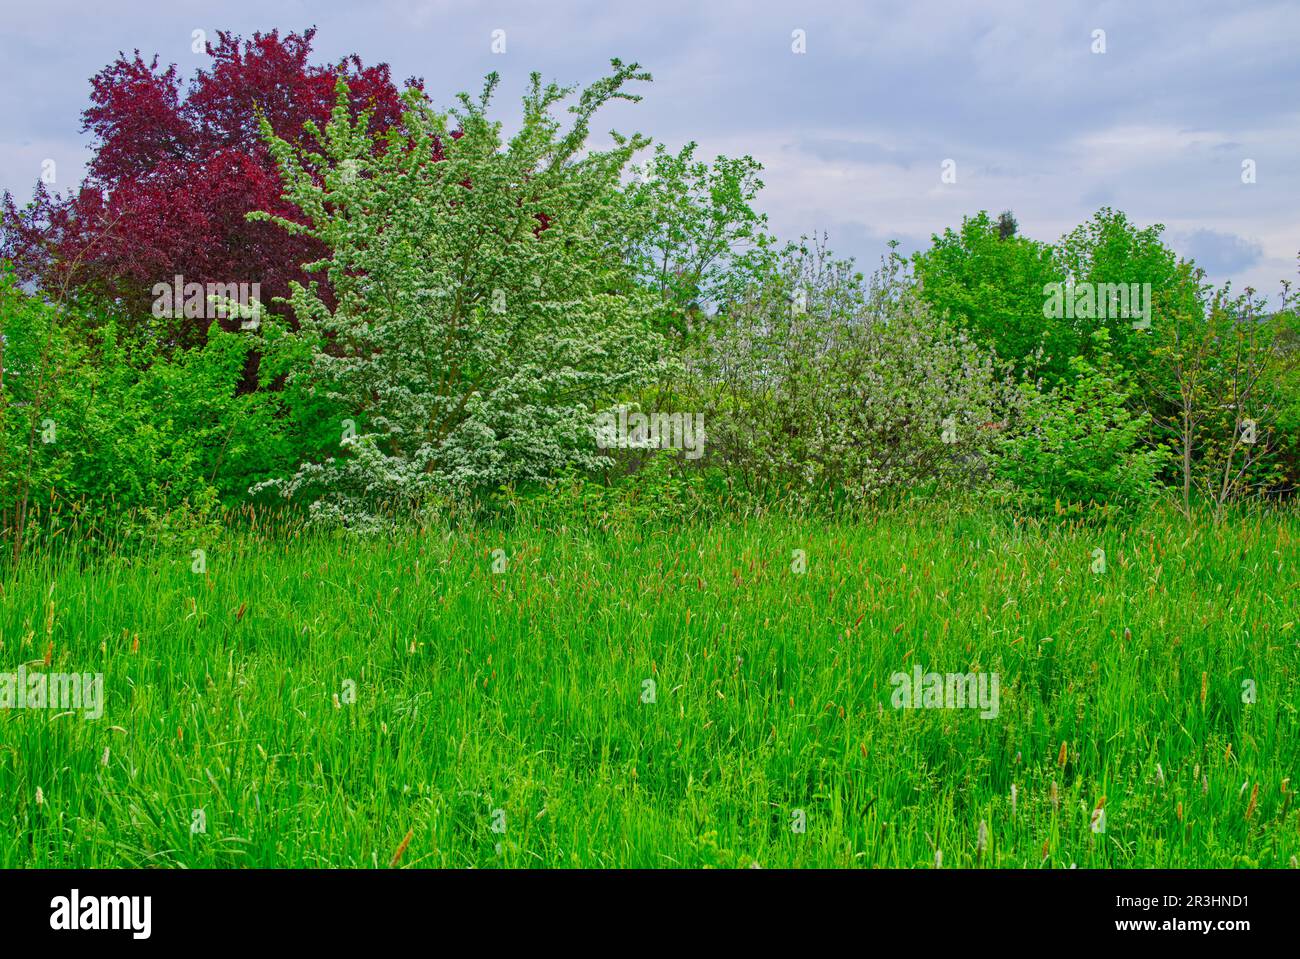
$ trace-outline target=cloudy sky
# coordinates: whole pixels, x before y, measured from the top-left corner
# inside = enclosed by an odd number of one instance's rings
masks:
[[[977,209],[1012,209],[1026,234],[1052,241],[1105,204],[1121,209],[1140,224],[1164,223],[1172,246],[1205,267],[1212,277],[1273,292],[1282,278],[1295,278],[1300,231],[1300,3],[1167,0],[984,2],[737,2],[733,0],[608,0],[283,2],[264,0],[15,4],[6,0],[0,58],[0,188],[28,198],[46,159],[55,159],[60,189],[77,183],[90,145],[79,129],[92,75],[123,51],[138,49],[190,74],[208,59],[191,51],[193,30],[286,31],[317,25],[316,52],[322,62],[356,51],[366,63],[389,62],[397,79],[417,75],[440,106],[493,70],[502,74],[501,118],[508,121],[530,70],[566,83],[595,80],[614,56],[639,62],[655,75],[640,104],[617,104],[598,127],[642,132],[675,147],[695,139],[706,154],[750,154],[766,166],[761,204],[781,237],[825,230],[835,250],[873,264],[891,238],[910,250]],[[492,53],[492,31],[505,30],[505,53]],[[944,160],[955,161],[956,183],[941,182]],[[1256,183],[1243,183],[1243,161],[1254,161]],[[806,53],[792,51],[795,30],[805,31]],[[1104,31],[1105,53],[1093,53],[1098,30]]]

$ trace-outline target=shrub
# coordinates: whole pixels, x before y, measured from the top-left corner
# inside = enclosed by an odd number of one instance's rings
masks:
[[[745,490],[770,495],[789,490],[805,501],[837,496],[854,502],[887,489],[967,485],[981,475],[1013,391],[999,379],[995,358],[931,312],[919,295],[902,258],[892,254],[866,287],[851,263],[832,259],[821,243],[790,247],[767,279],[725,314],[702,359],[708,445],[712,457],[725,463]]]
[[[523,493],[504,492],[497,497],[496,507],[535,528],[556,529],[564,527],[610,529],[632,526],[663,527],[703,521],[743,507],[728,492],[722,472],[716,468],[704,470],[681,470],[676,462],[681,453],[675,450],[658,450],[649,454],[642,468],[634,475],[620,477],[610,482],[602,482],[585,475],[573,475]]]
[[[1109,348],[1109,335],[1103,327],[1092,334],[1094,359],[1071,358],[1071,379],[1045,393],[1034,384],[1023,384],[1023,415],[1018,427],[1004,440],[995,471],[1018,492],[1017,505],[1027,512],[1043,512],[1059,508],[1108,507],[1139,504],[1158,492],[1157,474],[1168,458],[1168,450],[1143,444],[1150,428],[1150,415],[1130,412],[1127,405],[1130,398],[1127,375],[1117,367]]]
[[[211,323],[199,347],[166,358],[144,344],[130,349],[119,337],[116,321],[82,305],[65,309],[16,289],[11,277],[0,277],[0,515],[11,532],[21,531],[34,504],[73,503],[111,517],[137,510],[157,516],[182,507],[203,514],[222,501],[230,506],[246,498],[249,486],[290,468],[310,447],[295,430],[303,412],[287,409],[284,401],[295,397],[265,391],[239,392],[248,355],[257,341],[243,333],[228,333]]]

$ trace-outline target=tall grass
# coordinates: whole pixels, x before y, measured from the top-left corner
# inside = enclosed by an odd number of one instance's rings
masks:
[[[1026,524],[976,510],[901,507],[855,521],[770,516],[692,526],[625,526],[597,532],[550,523],[452,527],[368,540],[249,523],[219,535],[203,529],[85,556],[76,536],[6,572],[0,602],[0,668],[103,673],[107,708],[99,721],[55,709],[0,709],[0,867],[141,866],[795,866],[1014,867],[1285,866],[1300,850],[1300,646],[1296,517],[1258,512],[1199,527],[1159,514],[1112,526]],[[929,671],[998,673],[1000,714],[985,720],[973,709],[894,710],[889,677],[918,663]],[[793,571],[794,550],[805,551],[807,572]]]

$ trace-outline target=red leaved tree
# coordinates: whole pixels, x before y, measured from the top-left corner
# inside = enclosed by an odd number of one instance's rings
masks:
[[[153,286],[181,274],[186,283],[259,283],[263,303],[288,294],[290,279],[305,280],[300,265],[325,255],[316,240],[289,234],[271,224],[246,221],[246,214],[256,209],[291,218],[295,212],[283,203],[277,171],[258,134],[257,116],[266,116],[278,137],[297,142],[308,119],[324,126],[336,101],[336,81],[347,82],[353,114],[368,111],[374,132],[399,123],[403,106],[387,65],[365,67],[356,55],[327,66],[309,64],[314,27],[299,34],[255,33],[250,41],[223,30],[206,49],[213,62],[184,86],[175,65],[160,69],[157,56],[147,63],[138,52],[118,59],[92,78],[91,106],[83,112],[83,130],[94,136],[94,155],[81,188],[66,195],[52,194],[40,183],[31,203],[20,209],[7,192],[0,203],[0,259],[12,260],[21,278],[47,288],[90,290],[119,305],[125,317],[145,317],[153,304]],[[207,321],[179,321],[169,333],[177,347],[200,340]]]

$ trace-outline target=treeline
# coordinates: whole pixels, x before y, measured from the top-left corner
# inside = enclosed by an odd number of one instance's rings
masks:
[[[22,208],[5,195],[0,228],[0,523],[12,553],[48,530],[50,514],[211,517],[220,507],[275,506],[357,530],[450,504],[509,504],[561,511],[671,515],[729,502],[851,508],[884,494],[988,491],[1019,511],[1109,512],[1168,493],[1184,511],[1291,493],[1300,472],[1297,319],[1287,286],[1271,308],[1254,290],[1215,289],[1163,242],[1161,226],[1139,227],[1107,208],[1054,244],[1022,237],[1012,214],[971,216],[910,258],[892,253],[870,277],[814,237],[781,245],[756,209],[761,169],[752,158],[699,160],[693,143],[675,153],[636,133],[593,148],[589,126],[610,100],[635,98],[648,73],[615,60],[611,74],[581,91],[532,79],[516,134],[506,139],[490,111],[496,79],[440,111],[414,79],[398,91],[384,67],[310,65],[311,32],[218,38],[210,66],[185,85],[174,69],[123,56],[95,78],[85,120],[95,151],[86,182],[66,196],[39,189]]]

